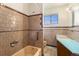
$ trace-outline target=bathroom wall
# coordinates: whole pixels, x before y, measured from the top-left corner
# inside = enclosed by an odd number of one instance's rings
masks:
[[[76,41],[79,42],[79,27],[77,22],[79,21],[73,23],[73,27],[67,29],[66,34],[69,38],[71,38]],[[72,5],[71,3],[69,7],[71,7],[71,11],[72,10],[78,13],[79,5],[78,3],[72,3]],[[78,20],[77,16],[77,14],[75,18],[73,18],[74,22],[76,20]],[[76,25],[75,26],[75,24],[76,24]]]
[[[56,39],[55,39],[56,34],[63,34],[66,35],[74,40],[76,40],[77,42],[79,42],[79,27],[78,26],[77,27],[72,27],[74,24],[73,24],[73,19],[74,17],[72,17],[73,15],[72,15],[72,11],[76,10],[77,11],[79,9],[79,4],[62,4],[60,3],[60,4],[57,4],[55,3],[55,4],[46,4],[44,8],[44,15],[51,15],[57,13],[59,18],[58,18],[58,21],[59,23],[58,23],[58,26],[59,28],[50,27],[46,29],[44,28],[43,32],[44,31],[44,40],[46,40],[48,45],[53,45],[53,46],[56,46]],[[65,29],[62,28],[65,27]],[[54,26],[54,25],[53,25]],[[59,29],[60,28],[60,29]]]
[[[58,14],[58,24],[57,25],[53,25],[50,27],[46,26],[48,25],[45,26],[43,32],[44,30],[44,40],[46,40],[48,45],[56,46],[56,34],[61,34],[66,35],[67,33],[67,29],[72,27],[72,12],[69,10],[71,10],[70,6],[71,8],[70,4],[64,3],[55,3],[51,4],[47,3],[48,4],[44,4],[44,15],[47,15]]]
[[[58,24],[57,25],[53,25],[50,27],[71,27],[72,25],[72,12],[71,12],[68,10],[69,4],[64,3],[66,4],[60,3],[55,4],[57,3],[50,4],[48,3],[46,4],[44,4],[44,15],[49,15],[58,14]],[[47,26],[46,26],[44,27],[49,27]]]
[[[17,31],[13,32],[9,31],[11,32],[3,32],[1,33],[0,31],[0,55],[12,55],[13,54],[24,47],[25,46],[27,45],[28,33],[27,31]],[[15,47],[12,47],[10,44],[15,41],[19,42],[13,46]]]
[[[23,15],[8,8],[4,6],[0,6],[0,55],[12,55],[13,54],[28,44],[28,40],[27,42],[28,38],[28,30],[27,32],[28,28],[28,16]],[[11,43],[15,41],[17,41],[17,43],[12,46]]]
[[[36,15],[31,15],[29,18],[29,44],[34,46],[41,47],[43,46],[43,35],[42,22],[42,15],[40,14]]]
[[[34,30],[39,30],[43,28],[41,28],[42,24],[42,14],[39,14],[31,16],[29,18],[29,29]]]
[[[39,30],[33,30],[35,31],[30,30],[32,31],[29,31],[29,43],[28,41],[29,45],[30,45],[42,48],[43,46],[43,31],[41,30],[37,31]]]
[[[48,42],[47,43],[48,45],[57,46],[57,42],[56,37],[57,34],[61,34],[66,35],[68,33],[66,31],[68,30],[65,28],[45,28],[43,29],[44,33],[43,31],[44,36],[44,40]]]
[[[0,5],[0,55],[11,55],[18,51],[24,47],[28,45],[36,46],[37,47],[41,47],[42,49],[43,43],[43,37],[42,22],[42,14],[39,13],[39,14],[32,15],[32,14],[28,16],[27,15],[29,14],[26,14],[26,15],[19,12],[16,11],[18,11],[16,7],[20,5],[18,5],[15,7],[13,7],[17,4],[11,4],[11,8],[10,6],[9,8],[10,4],[7,4],[7,6],[2,5],[1,7]],[[17,43],[12,46],[11,44],[15,41],[17,41]],[[24,8],[22,7],[17,7],[20,8]],[[21,4],[20,4],[21,6],[23,5]]]
[[[76,41],[79,42],[79,27],[72,27],[74,28],[70,28],[65,32],[67,32],[67,36],[70,38],[71,38]]]

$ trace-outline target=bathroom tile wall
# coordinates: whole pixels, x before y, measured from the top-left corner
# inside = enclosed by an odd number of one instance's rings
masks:
[[[21,14],[7,8],[3,6],[0,6],[0,55],[12,55],[13,54],[25,46],[28,45],[28,30],[27,32],[28,28],[28,16],[25,16]],[[11,43],[14,41],[15,41],[19,42],[13,46],[15,47],[11,47],[10,44]]]
[[[44,31],[44,40],[48,42],[47,43],[48,45],[57,46],[57,42],[56,37],[57,34],[61,34],[66,35],[67,33],[66,32],[67,30],[63,28],[47,28],[46,30],[46,28],[42,31]]]
[[[25,16],[13,11],[9,9],[4,7],[0,7],[0,31],[5,31],[18,30],[23,30],[28,29],[28,17]],[[27,23],[26,24],[26,22],[27,22]]]
[[[41,25],[42,25],[41,20],[42,22],[42,15],[41,14],[37,15],[33,15],[29,17],[21,14],[8,8],[4,6],[0,6],[0,55],[3,55],[1,56],[6,55],[12,55],[13,54],[24,47],[28,45],[32,45],[37,47],[41,47],[42,49],[43,43],[43,31]],[[10,44],[15,41],[16,41],[19,43],[13,45],[15,46],[13,48]]]
[[[70,38],[71,38],[76,41],[79,42],[79,27],[74,27],[71,29],[69,29],[65,32],[67,32],[67,36]]]
[[[12,55],[13,54],[28,44],[27,42],[28,38],[28,32],[26,31],[17,31],[15,32],[4,32],[0,33],[0,55]],[[14,41],[18,41],[18,43],[13,46],[15,47],[13,47],[9,44],[13,42]],[[1,54],[1,52],[2,52],[2,53]]]
[[[42,48],[43,46],[43,31],[41,30],[39,31],[29,31],[29,45],[30,45]]]
[[[34,30],[39,30],[43,28],[41,28],[42,24],[41,21],[42,23],[42,15],[40,14],[38,15],[34,15],[29,17],[29,29]]]
[[[43,46],[43,36],[42,23],[41,24],[42,20],[42,15],[38,14],[40,15],[34,15],[29,17],[29,31],[30,29],[29,34],[29,44],[34,46],[41,47]]]

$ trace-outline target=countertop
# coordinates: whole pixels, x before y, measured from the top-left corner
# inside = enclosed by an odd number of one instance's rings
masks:
[[[79,42],[76,41],[64,35],[56,35],[56,37],[57,41],[58,41],[65,47],[74,54],[75,54],[79,55]]]

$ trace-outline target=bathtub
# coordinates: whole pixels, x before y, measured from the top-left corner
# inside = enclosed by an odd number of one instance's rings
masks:
[[[36,47],[32,46],[27,46],[25,47],[12,55],[13,56],[41,56],[41,48]]]

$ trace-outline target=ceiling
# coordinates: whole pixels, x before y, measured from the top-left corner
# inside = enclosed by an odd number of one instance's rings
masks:
[[[43,7],[52,7],[50,6],[55,7],[64,6],[68,4],[66,3],[47,3],[43,5],[45,6]]]

